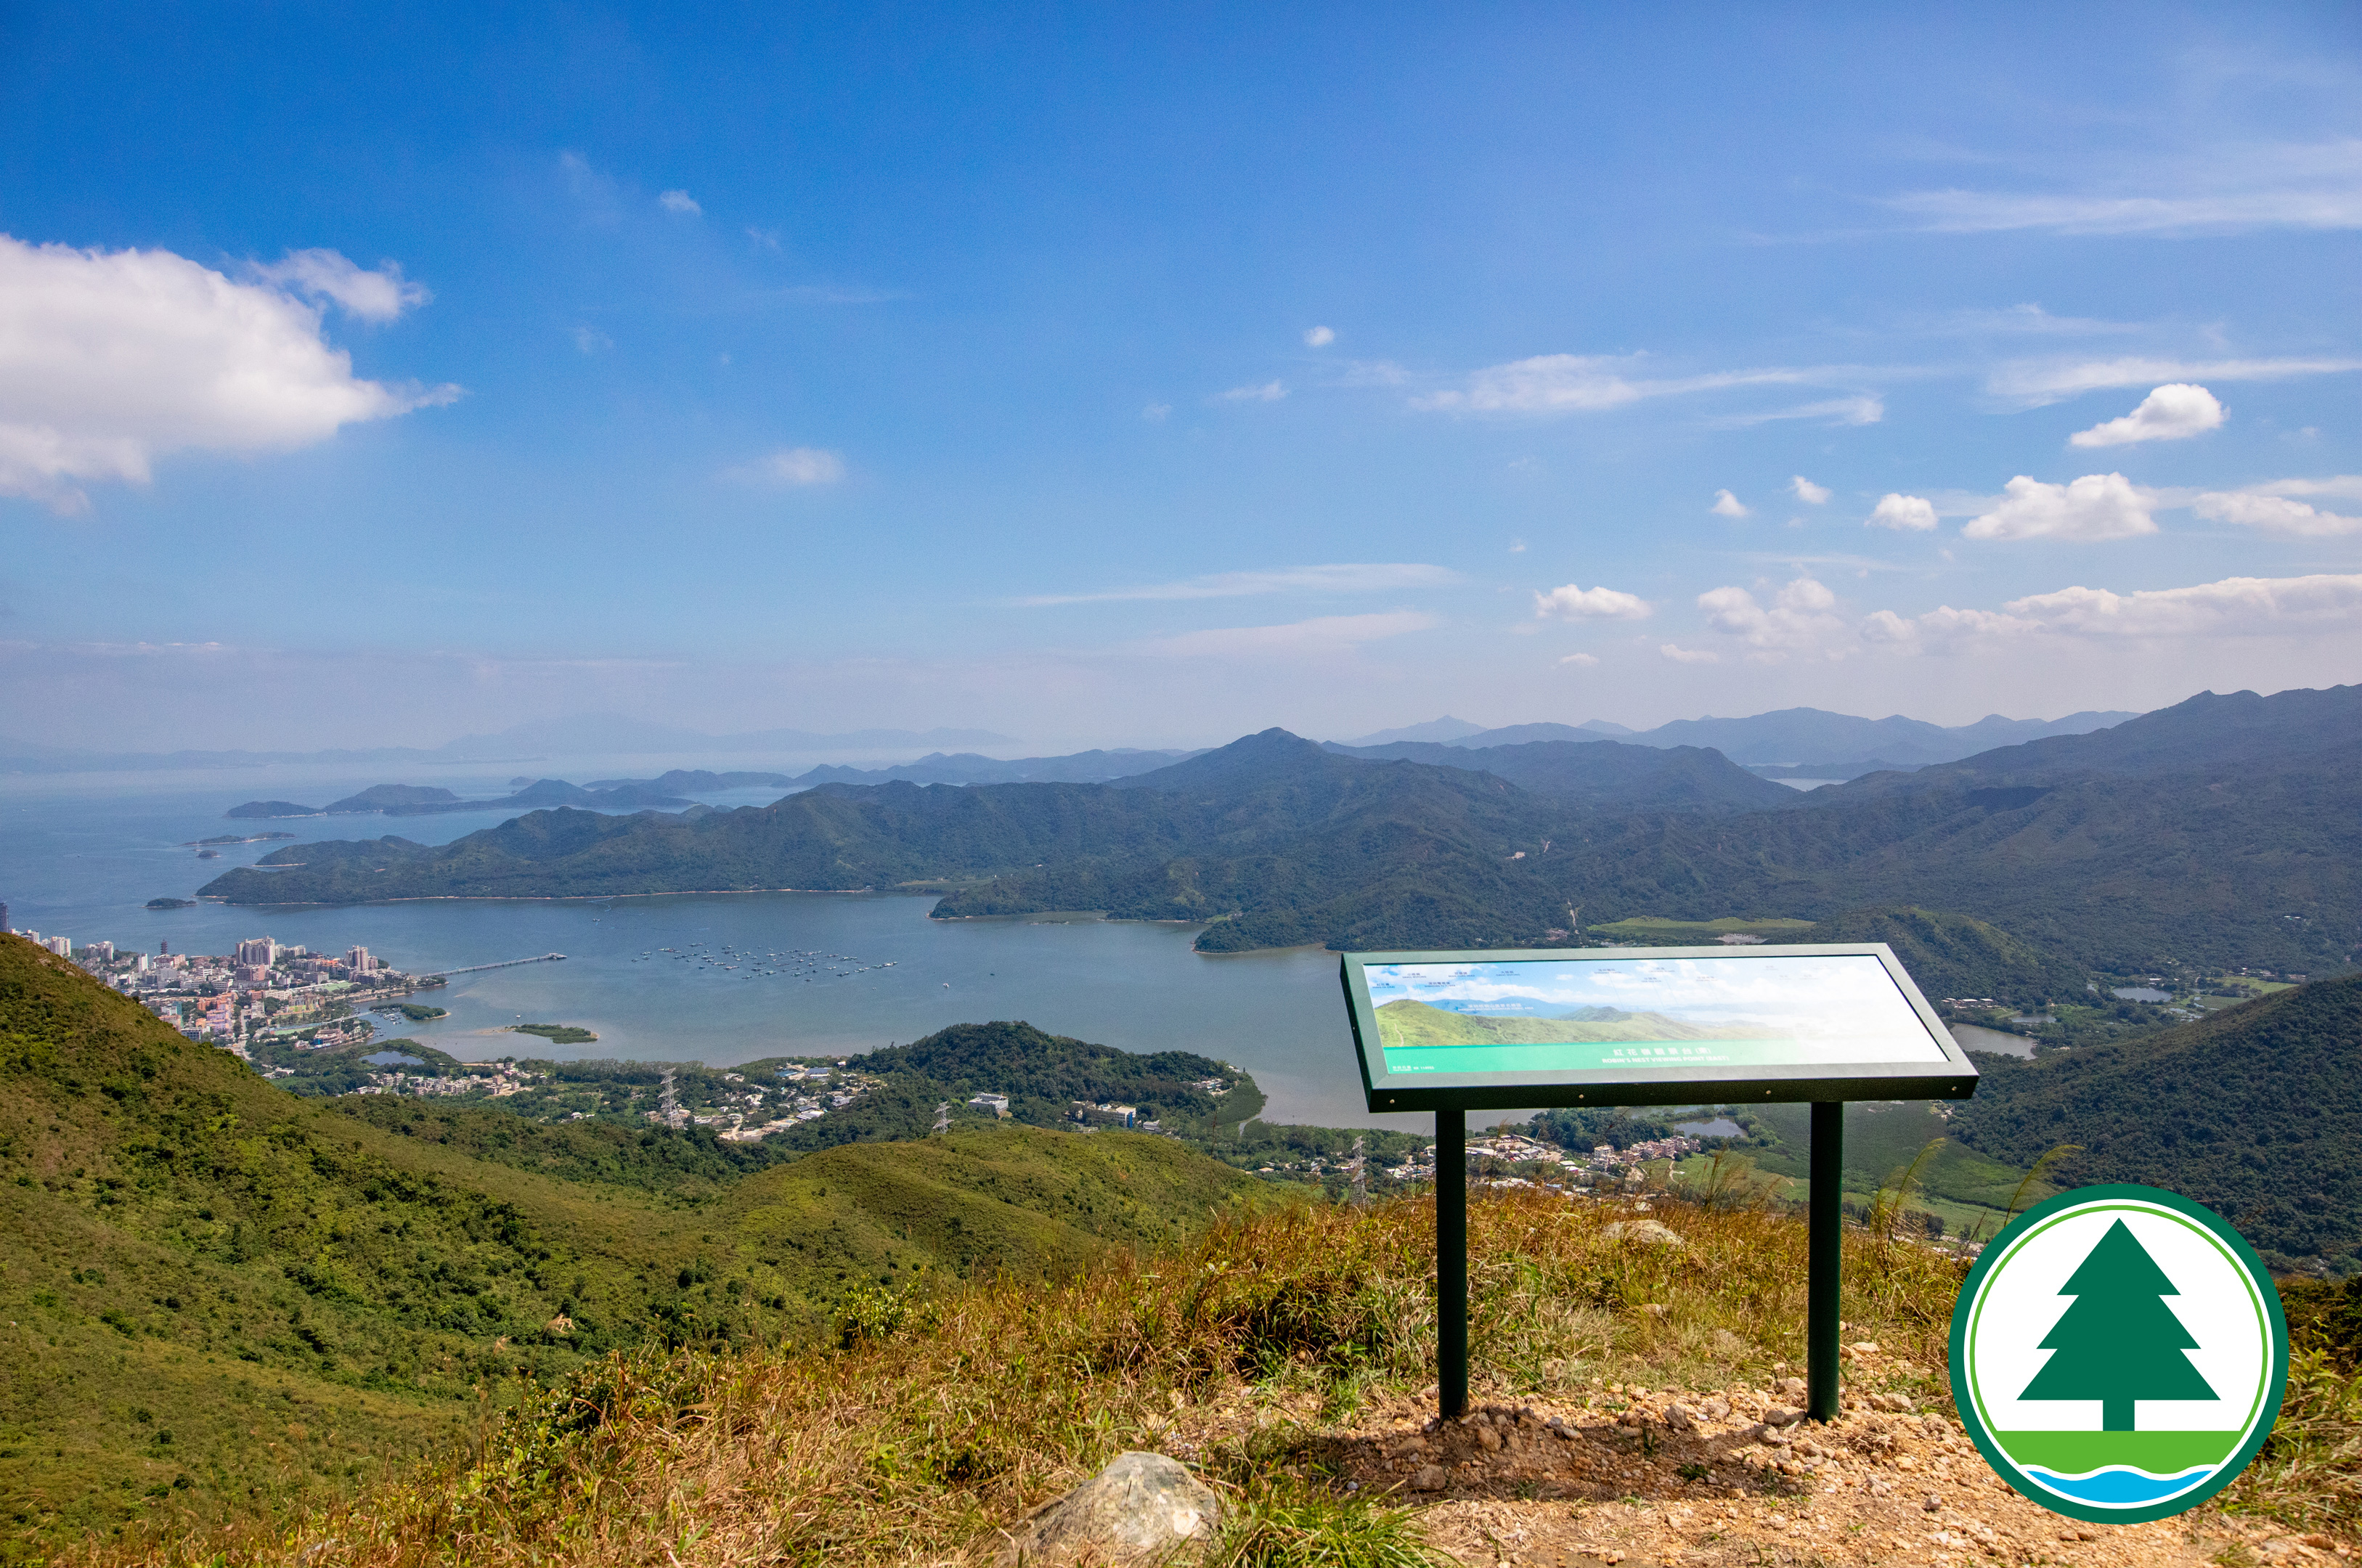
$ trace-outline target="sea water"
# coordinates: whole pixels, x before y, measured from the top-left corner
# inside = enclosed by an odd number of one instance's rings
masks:
[[[1431,1118],[1366,1111],[1333,954],[1310,948],[1208,956],[1191,947],[1199,926],[1067,918],[929,919],[933,898],[843,894],[755,894],[557,900],[429,900],[340,907],[143,908],[155,896],[188,898],[205,881],[290,842],[220,846],[220,858],[198,859],[188,841],[230,833],[292,832],[295,843],[392,834],[436,845],[509,819],[510,812],[228,821],[222,813],[246,799],[281,799],[316,804],[382,780],[442,785],[471,799],[502,794],[512,777],[556,769],[507,765],[392,778],[304,768],[0,778],[0,892],[16,927],[133,950],[224,954],[242,938],[262,936],[334,955],[358,944],[408,973],[451,970],[560,951],[567,959],[461,975],[413,999],[449,1011],[426,1024],[380,1017],[381,1038],[413,1037],[467,1061],[513,1055],[698,1060],[717,1066],[777,1055],[843,1055],[912,1040],[952,1023],[1021,1019],[1046,1031],[1135,1051],[1190,1050],[1252,1072],[1269,1099],[1267,1120],[1339,1126],[1431,1127]],[[597,1043],[565,1047],[507,1031],[515,1022],[570,1023],[596,1032]],[[576,779],[655,774],[647,759],[605,760],[559,774]],[[767,803],[781,792],[771,789],[699,797],[715,806]]]

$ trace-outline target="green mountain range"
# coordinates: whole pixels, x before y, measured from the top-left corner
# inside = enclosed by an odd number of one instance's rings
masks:
[[[643,1341],[757,1343],[823,1335],[849,1293],[969,1273],[1070,1267],[1100,1249],[1187,1236],[1221,1211],[1287,1197],[1172,1140],[1116,1132],[1085,1136],[1027,1126],[966,1126],[915,1143],[850,1143],[749,1173],[707,1135],[598,1123],[537,1127],[502,1110],[382,1096],[305,1099],[273,1088],[228,1054],[182,1039],[134,1002],[19,937],[0,934],[0,1316],[8,1371],[0,1379],[0,1562],[34,1561],[71,1535],[283,1508],[339,1491],[466,1430],[482,1399]]]
[[[1483,750],[1452,766],[1341,756],[1277,730],[1114,784],[822,786],[758,809],[615,817],[572,810],[538,811],[436,848],[396,838],[292,845],[209,882],[201,893],[239,903],[357,902],[386,898],[607,896],[697,889],[910,888],[940,889],[939,917],[1094,910],[1121,918],[1211,922],[1198,941],[1209,952],[1311,944],[1354,949],[1541,946],[1578,940],[1583,928],[1635,917],[1831,920],[1868,907],[1942,910],[1994,924],[2076,969],[2252,966],[2326,973],[2352,960],[2362,929],[2362,686],[2199,698],[2092,734],[2052,737],[1906,774],[1881,773],[1760,810],[1671,809],[1602,793],[1540,794],[1482,769]]]

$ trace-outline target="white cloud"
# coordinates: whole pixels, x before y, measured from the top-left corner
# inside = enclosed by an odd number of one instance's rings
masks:
[[[1343,653],[1361,644],[1432,628],[1440,624],[1439,618],[1424,612],[1395,611],[1365,614],[1319,617],[1286,624],[1200,630],[1132,645],[1136,651],[1158,655],[1197,657],[1247,658],[1299,657]]]
[[[257,281],[313,301],[334,303],[347,314],[374,323],[397,319],[405,310],[428,303],[433,295],[423,286],[403,277],[399,262],[383,261],[376,271],[366,271],[334,249],[312,248],[290,252],[280,263],[250,265],[246,271]]]
[[[2310,624],[2341,624],[2362,613],[2362,575],[2314,575],[2287,579],[2234,578],[2191,587],[2120,594],[2108,591],[2077,587],[2008,602],[2005,611],[2043,629],[2090,635],[2151,637],[2268,635]]]
[[[1459,574],[1443,567],[1416,563],[1337,563],[1213,574],[1177,581],[1082,593],[1034,596],[1017,602],[1023,606],[1037,607],[1078,603],[1140,601],[1173,601],[1253,596],[1276,592],[1356,593],[1443,586],[1459,581]]]
[[[1217,394],[1211,401],[1221,402],[1253,402],[1272,403],[1284,399],[1289,391],[1281,381],[1275,380],[1266,383],[1236,387]]]
[[[1878,424],[1883,420],[1883,400],[1874,395],[1859,395],[1820,401],[1784,408],[1723,416],[1712,422],[1717,427],[1746,428],[1767,423],[1795,419],[1828,419],[1839,425],[1860,425]]]
[[[2362,370],[2362,359],[2280,358],[2199,361],[2147,358],[2123,358],[2113,359],[2019,361],[2000,367],[1988,377],[1986,390],[1994,395],[2028,407],[2045,405],[2094,391],[2170,382],[2272,381]]]
[[[1890,491],[1880,499],[1865,525],[1902,531],[1928,531],[1937,527],[1937,510],[1931,502],[1924,498]]]
[[[1687,649],[1672,643],[1661,645],[1660,653],[1668,661],[1684,664],[1715,664],[1720,662],[1720,656],[1713,651]]]
[[[1812,505],[1825,504],[1832,496],[1832,491],[1826,487],[1815,483],[1803,475],[1792,475],[1791,489],[1797,498]]]
[[[2072,447],[2089,448],[2189,438],[2220,427],[2225,417],[2223,405],[2204,386],[2178,381],[2156,387],[2132,413],[2072,435],[2069,440]]]
[[[1686,378],[1635,379],[1626,373],[1639,369],[1643,356],[1594,357],[1557,354],[1533,357],[1481,370],[1468,376],[1465,386],[1412,401],[1416,408],[1481,413],[1555,414],[1605,411],[1649,398],[1752,385],[1801,383],[1812,380],[1813,371],[1780,369],[1725,372]]]
[[[1844,628],[1833,613],[1837,597],[1818,580],[1801,575],[1779,590],[1769,606],[1760,603],[1749,591],[1734,585],[1716,588],[1700,595],[1696,602],[1716,630],[1744,638],[1752,648],[1768,651],[1800,649],[1829,644]]]
[[[1526,541],[1521,537],[1513,537],[1508,546],[1508,553],[1517,554],[1525,552],[1528,547]]]
[[[613,341],[603,333],[586,325],[578,325],[569,330],[579,350],[586,356],[592,355],[613,347]]]
[[[1952,652],[2001,638],[2058,635],[2109,639],[2283,636],[2320,628],[2343,629],[2362,613],[2362,574],[2318,574],[2287,579],[2234,578],[2181,588],[2119,593],[2080,586],[2010,601],[1999,612],[1943,607],[1914,618],[1882,610],[1867,618],[1860,631],[1864,640],[1911,652]]]
[[[802,487],[830,484],[844,479],[846,469],[840,453],[809,447],[778,449],[744,466],[726,470],[724,477],[753,483]]]
[[[1733,519],[1743,518],[1751,514],[1751,510],[1727,489],[1717,490],[1710,510],[1715,514]]]
[[[1307,330],[1303,335],[1303,340],[1308,347],[1319,348],[1329,346],[1336,340],[1336,334],[1332,328],[1325,326],[1317,326]]]
[[[702,208],[685,190],[675,189],[663,192],[658,198],[658,204],[667,212],[681,215],[695,216],[701,215]]]
[[[457,399],[459,389],[402,387],[354,378],[349,356],[322,337],[320,309],[297,292],[337,299],[356,314],[400,309],[425,296],[392,271],[346,273],[315,259],[278,282],[240,282],[166,250],[107,252],[27,244],[0,234],[0,492],[38,500],[64,513],[87,509],[84,481],[149,482],[155,458],[176,450],[287,451],[327,439],[347,424],[386,418]],[[301,252],[281,268],[333,252]]]
[[[748,225],[744,231],[755,248],[778,252],[781,248],[779,232],[777,228],[767,229]]]
[[[2263,228],[2333,231],[2362,227],[2362,184],[2339,188],[2288,189],[2168,196],[2054,195],[1952,190],[1915,193],[1893,199],[1890,205],[1925,220],[1923,227],[1938,232],[1988,232],[2029,229],[2091,235],[2167,235],[2228,232]]]
[[[1630,593],[1598,586],[1586,590],[1571,583],[1534,595],[1536,618],[1558,618],[1573,620],[1647,618],[1653,611],[1650,603]]]
[[[2043,483],[2026,476],[2014,477],[2005,487],[2005,498],[1995,508],[1972,519],[1962,531],[1971,540],[2049,538],[2092,542],[2139,536],[2158,532],[2149,512],[2150,500],[2120,473],[2082,476],[2065,485]]]
[[[1172,411],[1171,405],[1166,403],[1149,403],[1142,408],[1141,416],[1144,421],[1153,424],[1160,424],[1165,421]]]
[[[2229,522],[2269,533],[2303,537],[2329,536],[2362,532],[2362,518],[2317,510],[2313,505],[2268,491],[2273,487],[2260,487],[2248,491],[2202,493],[2192,503],[2192,511],[2210,520]]]
[[[1562,657],[1557,662],[1562,667],[1591,668],[1597,666],[1600,662],[1597,657],[1588,653],[1577,652]]]

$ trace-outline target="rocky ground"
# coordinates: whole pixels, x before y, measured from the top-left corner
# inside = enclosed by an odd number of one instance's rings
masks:
[[[1824,1426],[1802,1419],[1803,1380],[1780,1377],[1769,1387],[1737,1386],[1704,1393],[1607,1384],[1573,1401],[1485,1404],[1456,1422],[1435,1419],[1431,1404],[1398,1399],[1371,1406],[1303,1451],[1344,1485],[1389,1495],[1424,1509],[1430,1540],[1469,1565],[1532,1568],[1823,1564],[2069,1564],[2109,1568],[2158,1564],[2336,1563],[2353,1555],[2355,1543],[2283,1530],[2209,1510],[2139,1526],[2081,1524],[2036,1506],[2010,1489],[1992,1472],[1949,1413],[1917,1408],[1904,1393],[1849,1393],[1839,1419]],[[1243,1412],[1217,1409],[1192,1437],[1214,1438]]]

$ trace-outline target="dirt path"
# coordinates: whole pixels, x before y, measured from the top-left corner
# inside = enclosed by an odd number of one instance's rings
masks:
[[[1825,1427],[1795,1419],[1802,1385],[1681,1393],[1611,1385],[1577,1403],[1534,1401],[1482,1407],[1459,1422],[1440,1423],[1407,1399],[1373,1407],[1308,1450],[1345,1484],[1424,1506],[1431,1540],[1469,1564],[1509,1568],[1648,1568],[1835,1564],[2069,1564],[2104,1568],[2155,1565],[2336,1563],[2350,1556],[2351,1543],[2301,1537],[2212,1512],[2132,1527],[2081,1524],[2029,1503],[2001,1482],[1949,1416],[1911,1408],[1905,1397],[1848,1395],[1842,1419]]]

